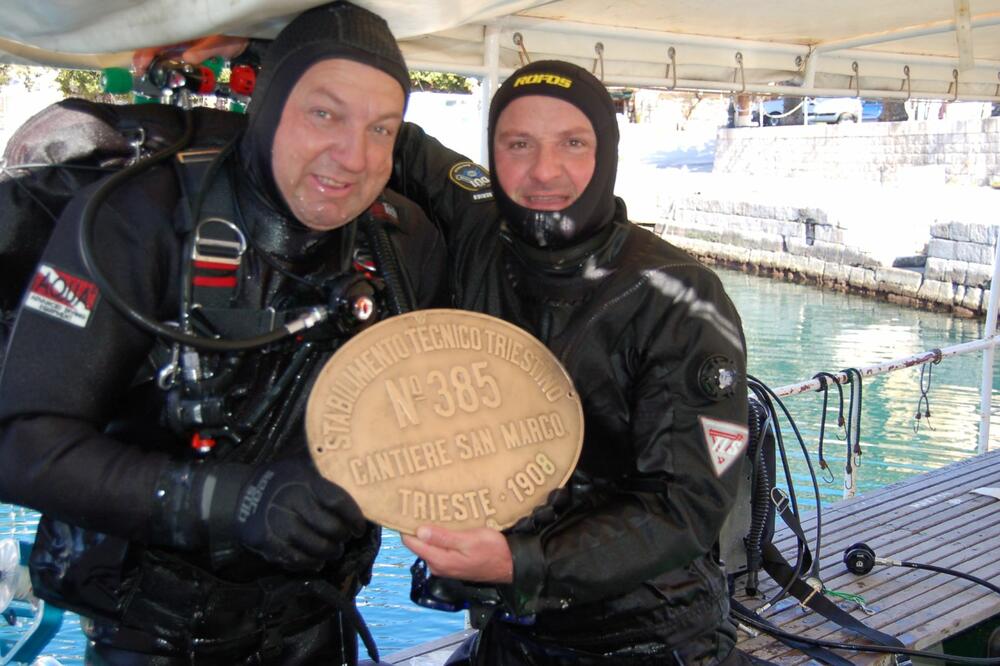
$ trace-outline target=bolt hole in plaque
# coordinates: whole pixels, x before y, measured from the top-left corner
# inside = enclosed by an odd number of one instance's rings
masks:
[[[382,321],[352,338],[325,364],[309,396],[305,425],[312,457],[323,476],[351,493],[368,519],[409,535],[421,525],[434,524],[453,529],[508,527],[543,503],[550,491],[566,483],[577,463],[583,441],[583,417],[580,401],[568,374],[549,350],[526,331],[489,315],[441,308],[410,313]]]

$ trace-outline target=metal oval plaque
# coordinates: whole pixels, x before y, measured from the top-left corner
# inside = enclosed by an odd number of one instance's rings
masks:
[[[565,483],[576,466],[583,440],[582,408],[569,376],[547,348],[524,330],[494,317],[464,311],[440,309],[419,311],[382,321],[351,339],[328,361],[318,377],[307,404],[306,429],[312,457],[323,476],[351,493],[369,520],[412,535],[421,524],[435,524],[454,529],[487,526],[498,530],[511,525],[545,500],[549,492]]]

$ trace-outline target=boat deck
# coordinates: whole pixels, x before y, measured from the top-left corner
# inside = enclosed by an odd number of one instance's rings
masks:
[[[858,542],[868,543],[880,557],[950,568],[995,582],[1000,578],[1000,500],[974,491],[986,487],[1000,493],[1000,451],[994,451],[828,507],[822,515],[821,574],[828,589],[861,595],[874,614],[868,616],[852,602],[839,601],[840,606],[875,629],[898,637],[908,648],[927,649],[985,619],[1000,614],[1000,597],[981,586],[947,575],[901,567],[878,567],[865,577],[847,573],[842,560],[845,549]],[[852,643],[865,642],[813,612],[804,610],[794,599],[784,599],[764,616],[785,631],[819,639]],[[383,663],[401,666],[440,666],[471,629],[386,657]],[[741,632],[741,648],[757,657],[782,665],[815,663],[808,656],[766,636],[750,637]],[[789,561],[794,562],[795,538],[783,524],[773,540]],[[890,664],[892,658],[879,654],[838,652],[854,664]],[[769,598],[778,587],[763,573],[760,587]],[[811,541],[814,535],[815,515],[806,515],[802,525]],[[763,602],[740,595],[742,579],[737,580],[738,599],[753,609]]]
[[[985,619],[1000,614],[1000,596],[981,586],[952,576],[903,567],[876,567],[869,575],[857,576],[847,571],[843,562],[844,550],[858,542],[868,543],[879,557],[949,568],[993,582],[1000,580],[1000,500],[974,491],[985,487],[1000,493],[1000,451],[994,451],[828,507],[822,515],[821,577],[828,589],[861,595],[873,614],[867,615],[853,603],[839,600],[838,605],[871,627],[899,638],[908,648],[927,649]],[[849,643],[865,643],[862,639],[798,605],[795,599],[784,599],[766,613],[764,617],[785,631],[814,638]],[[757,657],[785,665],[815,663],[808,656],[764,635],[751,639],[741,632],[741,648]],[[794,563],[796,539],[787,528],[777,531],[774,542],[790,562]],[[884,655],[843,651],[839,653],[854,664],[887,664],[892,662]],[[777,586],[763,573],[761,589],[768,597],[777,590]],[[815,528],[815,514],[802,521],[805,533],[812,541]],[[737,579],[737,598],[749,607],[757,608],[763,602],[740,597],[742,579]]]

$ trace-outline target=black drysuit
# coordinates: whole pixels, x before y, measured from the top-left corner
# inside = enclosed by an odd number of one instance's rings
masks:
[[[81,209],[93,188],[76,197],[58,222],[38,270],[73,279],[80,302],[63,305],[77,313],[75,324],[30,307],[21,307],[0,385],[0,499],[45,513],[34,559],[71,608],[99,618],[90,637],[121,649],[149,653],[205,655],[208,663],[239,664],[265,647],[271,664],[354,661],[355,639],[330,606],[303,592],[300,584],[313,578],[330,582],[350,601],[367,579],[381,538],[378,527],[370,524],[365,535],[346,543],[344,557],[319,572],[289,573],[248,552],[218,567],[205,551],[153,547],[154,485],[164,469],[180,460],[194,460],[189,434],[166,427],[167,393],[157,387],[158,372],[165,363],[162,344],[127,321],[104,297],[86,298],[92,278],[82,264],[77,243]],[[249,242],[229,310],[244,322],[270,318],[270,313],[324,304],[329,297],[322,285],[354,271],[363,237],[357,220],[332,232],[314,232],[277,212],[261,198],[239,165],[229,164],[235,182],[230,193]],[[98,265],[126,302],[145,315],[159,321],[176,321],[181,314],[182,273],[192,265],[182,252],[179,185],[173,168],[161,165],[120,186],[100,210],[96,220]],[[259,350],[231,356],[234,379],[222,390],[235,421],[247,421],[272,390],[277,398],[234,447],[220,443],[206,460],[257,464],[307,454],[303,422],[305,403],[316,374],[344,336],[328,335],[311,341],[312,349],[295,339]],[[387,192],[400,217],[387,231],[416,306],[436,305],[445,259],[442,237],[413,204]],[[85,567],[69,568],[69,561],[88,560]],[[294,362],[288,385],[279,383]]]
[[[736,493],[746,442],[745,346],[740,319],[716,275],[685,253],[626,220],[625,206],[619,199],[613,223],[592,238],[554,253],[526,245],[508,233],[486,185],[461,173],[476,175],[478,168],[408,124],[397,147],[397,172],[390,185],[420,204],[445,227],[451,259],[450,284],[454,306],[498,316],[533,333],[551,349],[569,372],[584,405],[585,437],[579,465],[568,487],[506,533],[515,566],[513,583],[498,590],[510,611],[519,616],[536,616],[528,626],[491,619],[481,633],[477,664],[685,663],[713,664],[736,658],[725,577],[710,552]],[[720,380],[719,367],[730,371]]]

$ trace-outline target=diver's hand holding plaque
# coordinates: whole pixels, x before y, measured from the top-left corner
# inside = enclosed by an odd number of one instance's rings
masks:
[[[351,339],[334,355],[320,373],[307,404],[306,427],[311,454],[323,476],[350,492],[369,520],[412,535],[420,525],[431,523],[454,529],[486,526],[501,530],[527,514],[567,480],[576,466],[583,440],[582,407],[568,374],[544,345],[522,329],[491,316],[455,310],[424,310],[387,319]]]

